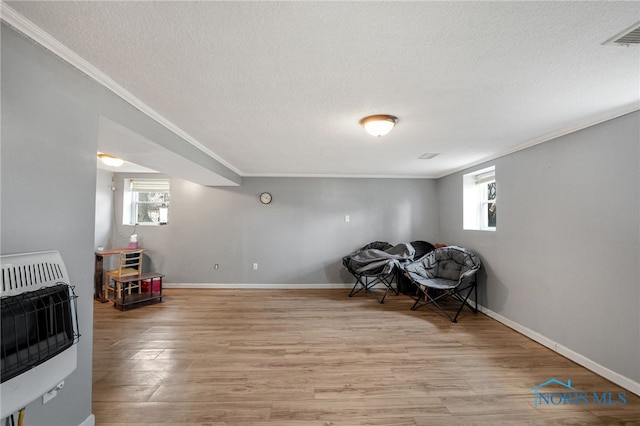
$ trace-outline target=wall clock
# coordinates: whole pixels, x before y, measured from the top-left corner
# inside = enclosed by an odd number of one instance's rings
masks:
[[[267,192],[262,192],[264,193],[260,194],[260,200],[263,204],[267,204],[271,203],[272,199],[272,198],[271,194]]]

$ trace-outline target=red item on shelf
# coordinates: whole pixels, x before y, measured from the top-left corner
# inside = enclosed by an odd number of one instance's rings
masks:
[[[145,292],[149,292],[151,287],[153,293],[154,292],[159,292],[161,283],[160,279],[154,279],[152,280],[148,279],[146,280],[142,280],[141,288],[143,293]],[[151,283],[153,280],[153,284]]]

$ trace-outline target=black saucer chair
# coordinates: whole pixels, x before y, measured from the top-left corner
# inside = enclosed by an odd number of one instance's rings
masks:
[[[419,240],[409,242],[415,248],[414,260],[417,261],[427,254],[434,250],[435,250],[435,246],[429,242],[420,240]]]
[[[419,292],[417,286],[402,273],[397,273],[397,288],[399,292],[407,295],[416,296]],[[418,240],[409,242],[415,250],[413,261],[417,261],[435,249],[434,245],[426,241]]]
[[[481,268],[481,262],[477,254],[465,248],[454,246],[448,246],[433,250],[422,258],[403,267],[404,275],[416,285],[425,298],[418,297],[411,309],[415,310],[423,306],[432,305],[436,307],[448,318],[455,323],[464,306],[469,307],[475,314],[477,310],[477,291],[476,272]],[[441,304],[444,298],[454,298],[460,305],[453,318]],[[474,292],[475,307],[471,306],[468,301],[471,292]]]

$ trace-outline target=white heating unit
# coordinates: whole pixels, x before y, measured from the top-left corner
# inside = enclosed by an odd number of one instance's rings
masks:
[[[2,279],[0,291],[1,334],[0,418],[4,418],[18,411],[58,385],[77,367],[77,344],[79,337],[77,319],[76,297],[64,264],[58,250],[0,256]]]

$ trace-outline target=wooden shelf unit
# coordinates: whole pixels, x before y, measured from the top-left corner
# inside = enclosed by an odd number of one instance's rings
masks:
[[[119,278],[113,278],[116,283],[116,287],[121,288],[121,297],[117,297],[117,294],[114,294],[113,304],[123,310],[128,306],[144,302],[157,300],[158,302],[162,302],[162,282],[164,274],[154,272],[150,272],[134,276],[130,276]],[[143,291],[143,281],[149,281],[148,291]],[[135,285],[137,292],[128,295],[131,285]]]

